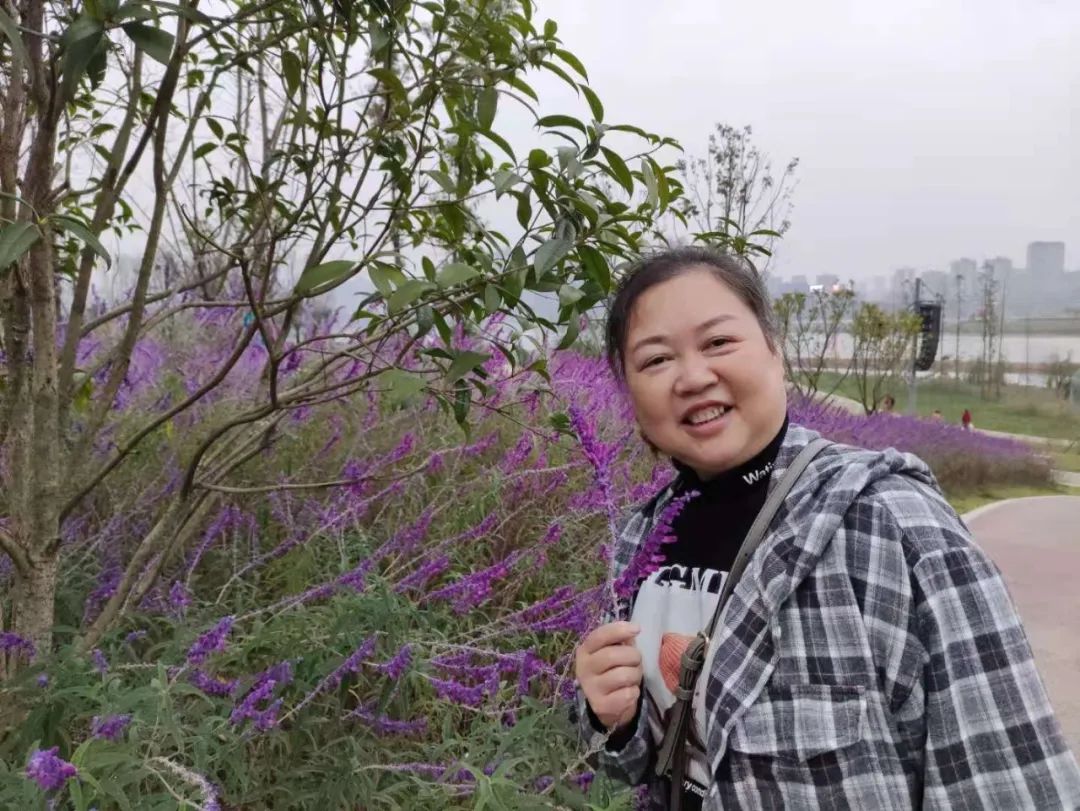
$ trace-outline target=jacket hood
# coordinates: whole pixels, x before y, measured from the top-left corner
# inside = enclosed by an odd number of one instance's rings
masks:
[[[869,488],[882,479],[893,476],[907,477],[920,487],[939,490],[936,480],[928,466],[916,456],[891,449],[876,451],[835,443],[820,452],[799,478],[773,520],[766,539],[754,557],[750,570],[755,578],[770,614],[774,613],[808,575],[827,548],[852,504]],[[820,435],[816,432],[792,423],[779,451],[769,485],[769,493],[774,490],[800,451]]]

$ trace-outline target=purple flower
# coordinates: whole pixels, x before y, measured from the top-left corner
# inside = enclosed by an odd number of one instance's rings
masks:
[[[19,635],[11,632],[0,632],[0,652],[7,652],[12,653],[17,656],[21,655],[27,659],[33,658],[36,651],[34,644],[30,641]]]
[[[302,699],[291,712],[297,712],[326,690],[336,688],[341,682],[347,673],[357,672],[365,659],[369,657],[374,650],[377,638],[373,635],[363,640],[360,644],[340,665],[317,684],[315,688]]]
[[[411,721],[405,721],[392,719],[384,715],[376,715],[373,709],[374,703],[369,703],[356,708],[346,718],[356,718],[364,721],[379,735],[407,735],[422,734],[427,731],[427,719],[422,718]]]
[[[95,648],[92,652],[91,657],[94,668],[99,674],[104,675],[109,671],[109,663],[103,652],[100,648]]]
[[[392,680],[396,681],[401,678],[408,669],[411,662],[411,645],[406,642],[399,650],[392,659],[385,663],[375,667],[375,668]]]
[[[201,665],[211,653],[223,651],[226,646],[226,639],[231,630],[234,620],[233,616],[226,616],[211,629],[200,636],[190,648],[187,655],[187,663],[194,665]]]
[[[422,566],[401,580],[395,587],[395,591],[399,593],[422,586],[430,580],[445,571],[450,565],[450,558],[444,555],[435,558]]]
[[[148,632],[144,629],[139,629],[128,633],[125,637],[125,644],[132,645],[137,641],[146,637]]]
[[[220,680],[199,669],[194,669],[188,673],[188,681],[208,695],[220,697],[227,697],[233,694],[239,683],[235,680]]]
[[[191,596],[184,582],[177,579],[171,586],[168,597],[168,602],[170,609],[174,616],[183,616],[186,609],[191,603]]]
[[[39,688],[46,688],[49,683],[49,675],[46,673],[40,673],[36,678],[36,682]]]
[[[583,791],[587,791],[594,780],[595,776],[594,772],[590,771],[584,771],[574,776],[573,780],[578,787]]]
[[[94,716],[91,723],[91,733],[93,737],[114,742],[118,741],[124,730],[130,724],[132,717],[129,713],[104,717]]]
[[[489,685],[484,684],[478,685],[466,685],[454,680],[445,680],[429,677],[427,678],[434,688],[437,695],[454,703],[469,707],[477,707],[481,705],[488,691]]]
[[[553,522],[548,528],[541,542],[544,546],[556,544],[561,539],[562,533],[562,526],[557,522]]]
[[[262,712],[257,709],[259,703],[269,698],[273,693],[276,683],[274,679],[268,679],[255,686],[233,710],[230,716],[230,723],[235,726],[239,726],[246,719],[264,720]]]
[[[32,753],[25,771],[26,776],[38,784],[43,791],[53,791],[59,789],[70,779],[77,776],[77,769],[70,763],[58,757],[58,747],[54,746],[46,750],[37,750]]]
[[[696,491],[689,491],[674,498],[665,506],[652,530],[628,565],[613,584],[614,593],[620,599],[625,599],[632,594],[640,582],[644,580],[663,563],[664,557],[661,551],[661,546],[675,541],[672,525],[688,502],[700,494]]]
[[[276,688],[291,683],[293,676],[291,661],[285,660],[260,673],[248,694],[234,708],[230,716],[230,722],[235,726],[239,726],[246,719],[250,719],[257,730],[266,731],[277,724],[277,714],[283,702],[278,698],[259,710],[258,705],[271,697]]]
[[[453,608],[457,613],[462,614],[479,605],[489,598],[495,581],[506,577],[521,557],[521,553],[516,553],[487,568],[464,577],[427,595],[428,600],[449,599],[453,601]]]

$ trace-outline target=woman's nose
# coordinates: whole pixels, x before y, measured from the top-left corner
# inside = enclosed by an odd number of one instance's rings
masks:
[[[682,395],[696,393],[712,386],[717,380],[716,372],[712,368],[707,358],[696,354],[683,360],[679,365],[674,389],[676,394]]]

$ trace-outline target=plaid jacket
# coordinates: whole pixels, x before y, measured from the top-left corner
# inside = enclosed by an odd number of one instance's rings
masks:
[[[821,453],[789,495],[729,601],[712,642],[701,678],[707,678],[705,708],[698,708],[714,777],[704,809],[1080,809],[1080,772],[1050,706],[1021,623],[997,568],[977,546],[944,498],[928,468],[914,456],[834,445]],[[648,785],[650,809],[665,809],[669,802],[653,776],[654,749],[643,708],[633,738],[618,752],[605,749],[605,735],[591,724],[580,688],[576,710],[582,733],[605,772],[626,783]],[[614,576],[625,568],[671,494],[670,487],[632,515],[613,553]],[[780,451],[769,487],[774,487],[795,456],[816,434],[793,424]]]

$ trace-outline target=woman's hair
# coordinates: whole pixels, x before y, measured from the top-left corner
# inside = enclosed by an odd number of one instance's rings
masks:
[[[702,270],[711,274],[729,289],[752,311],[758,322],[770,349],[775,351],[778,341],[778,330],[767,290],[760,276],[749,264],[730,255],[705,247],[679,247],[662,251],[643,257],[623,276],[609,309],[606,325],[606,353],[608,362],[616,377],[623,378],[625,359],[624,354],[631,313],[639,297],[649,289],[690,271]]]

